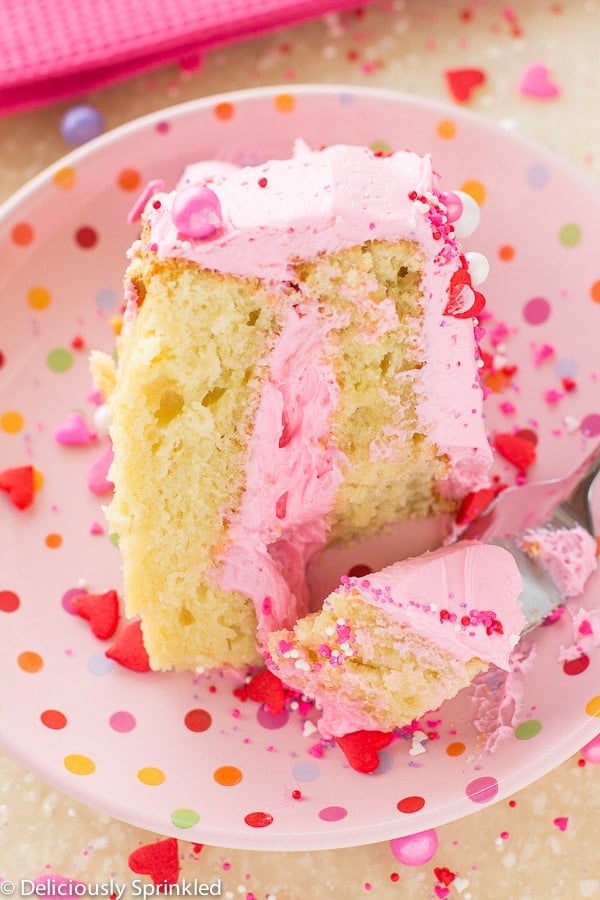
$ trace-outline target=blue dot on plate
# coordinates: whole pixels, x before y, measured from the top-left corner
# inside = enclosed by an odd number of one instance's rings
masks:
[[[354,94],[344,92],[340,94],[338,98],[341,105],[349,105],[353,102],[354,98]]]
[[[371,774],[375,775],[382,774],[388,771],[392,768],[393,764],[393,759],[392,755],[384,750],[379,750],[379,764],[376,770]]]
[[[106,288],[98,290],[95,298],[97,307],[108,310],[117,307],[119,300],[119,296],[116,291]]]
[[[88,668],[92,674],[99,676],[104,676],[110,674],[116,664],[102,653],[99,654],[96,654],[89,659],[88,664]]]
[[[526,173],[527,182],[531,187],[538,188],[543,188],[548,182],[550,178],[550,173],[547,167],[541,163],[534,163],[527,168]]]
[[[320,776],[320,769],[315,763],[307,761],[308,762],[301,762],[294,765],[292,772],[293,776],[300,782],[308,782],[314,780]]]
[[[558,378],[568,378],[573,379],[576,377],[578,370],[578,364],[577,360],[570,358],[562,358],[557,360],[554,369],[555,373]]]

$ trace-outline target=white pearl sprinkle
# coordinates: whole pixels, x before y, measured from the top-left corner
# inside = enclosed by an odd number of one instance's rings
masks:
[[[480,252],[473,251],[465,254],[467,261],[472,284],[477,285],[483,284],[486,280],[489,274],[490,269],[490,265],[486,256]]]
[[[470,195],[464,192],[458,190],[453,192],[460,198],[463,204],[463,210],[461,216],[453,223],[456,237],[460,239],[467,237],[475,231],[479,223],[480,213],[479,205]]]

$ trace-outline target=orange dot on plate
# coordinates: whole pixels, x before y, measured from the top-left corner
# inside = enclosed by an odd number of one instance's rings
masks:
[[[235,108],[232,103],[226,102],[221,102],[215,106],[214,111],[215,116],[220,120],[225,121],[230,119],[234,116]]]
[[[43,474],[39,470],[34,467],[33,469],[34,491],[38,491],[42,489],[45,480]]]
[[[232,786],[240,783],[243,777],[242,771],[237,767],[229,765],[225,765],[216,769],[213,774],[214,779],[216,783],[225,786]]]
[[[59,730],[65,727],[67,723],[67,717],[61,711],[53,709],[46,709],[41,713],[40,718],[43,724],[48,728],[54,730]]]
[[[19,222],[14,225],[11,231],[11,238],[14,244],[21,246],[27,246],[33,241],[34,235],[34,228],[27,222]]]
[[[484,203],[486,196],[486,190],[484,185],[480,182],[476,180],[468,180],[461,186],[461,190],[465,193],[468,194],[480,205]]]
[[[437,127],[437,135],[443,139],[451,139],[455,136],[456,132],[456,124],[451,120],[445,119],[439,121]]]
[[[131,168],[126,168],[121,170],[118,176],[117,183],[120,188],[125,191],[132,191],[137,190],[141,183],[141,176],[138,170]]]
[[[590,290],[590,294],[593,301],[600,304],[600,279],[599,279],[592,283]]]
[[[0,415],[0,428],[5,432],[9,434],[15,434],[21,431],[24,425],[24,417],[20,412],[13,410],[9,410]]]
[[[38,311],[46,309],[51,304],[51,295],[49,290],[42,286],[34,286],[27,292],[27,304],[33,309]]]
[[[284,113],[289,113],[295,108],[295,98],[289,94],[279,94],[274,99],[275,106],[278,111]]]
[[[450,743],[446,748],[446,754],[453,757],[458,756],[463,754],[466,748],[465,744],[459,741]]]
[[[77,179],[75,169],[69,166],[64,166],[55,171],[52,177],[54,183],[60,190],[68,190],[74,187]]]
[[[18,665],[24,672],[31,673],[38,673],[43,667],[44,663],[41,655],[34,651],[23,651],[17,658]]]
[[[498,250],[498,257],[503,261],[510,261],[514,258],[515,254],[515,248],[511,245],[507,244],[501,246]]]
[[[95,771],[96,765],[92,759],[82,754],[69,754],[64,759],[65,768],[73,774],[80,775],[90,775]]]
[[[46,536],[45,541],[46,546],[51,549],[59,548],[62,544],[63,540],[61,535],[57,533],[51,533]]]

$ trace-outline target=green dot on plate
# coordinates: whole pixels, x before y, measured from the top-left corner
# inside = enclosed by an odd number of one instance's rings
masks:
[[[200,820],[200,815],[194,810],[186,808],[175,809],[171,814],[171,821],[177,828],[189,828],[194,826]]]
[[[109,535],[109,539],[112,545],[118,548],[119,546],[119,534],[114,532]]]
[[[534,719],[530,719],[520,723],[515,729],[515,737],[520,740],[527,740],[536,736],[542,730],[542,723],[538,720]]]
[[[52,371],[58,373],[68,371],[73,364],[74,358],[72,352],[65,348],[55,348],[47,355],[47,365]]]
[[[389,153],[392,151],[390,144],[384,140],[375,140],[369,144],[369,148],[372,152]]]
[[[581,238],[581,229],[576,223],[565,223],[560,229],[558,234],[560,243],[566,247],[572,247],[578,244]]]

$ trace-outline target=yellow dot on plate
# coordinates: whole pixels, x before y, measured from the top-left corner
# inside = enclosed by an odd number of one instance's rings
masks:
[[[154,786],[162,784],[166,778],[165,774],[161,769],[154,767],[144,767],[138,771],[137,776],[140,782],[147,785]]]
[[[486,190],[483,184],[476,180],[468,180],[460,188],[464,193],[469,194],[480,206],[485,201],[486,195]]]
[[[17,662],[19,666],[23,671],[31,674],[39,672],[43,667],[44,664],[42,656],[38,653],[34,651],[23,651],[17,658]]]
[[[295,108],[295,98],[289,94],[279,94],[274,99],[275,106],[278,111],[284,113],[289,113]]]
[[[76,170],[69,166],[65,166],[60,168],[54,172],[53,176],[52,176],[54,184],[61,190],[70,190],[76,183]]]
[[[597,695],[588,701],[585,708],[586,713],[590,716],[595,717],[600,717],[600,695]]]
[[[240,769],[234,766],[228,765],[217,768],[214,772],[213,776],[216,783],[225,786],[232,786],[241,782],[243,775]]]
[[[40,286],[35,286],[30,289],[27,294],[27,303],[32,309],[40,311],[45,309],[51,304],[51,296],[50,292],[47,288]]]
[[[0,428],[5,432],[9,434],[15,434],[21,431],[24,425],[24,417],[20,412],[13,410],[9,410],[0,415]]]
[[[43,474],[39,470],[34,467],[33,470],[34,491],[38,491],[42,489],[45,480]]]
[[[439,121],[437,127],[437,135],[443,139],[451,139],[455,137],[456,131],[456,124],[451,120],[445,119]]]
[[[64,759],[64,764],[66,769],[73,774],[78,775],[89,775],[95,772],[96,766],[92,759],[82,754],[69,754]]]

